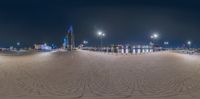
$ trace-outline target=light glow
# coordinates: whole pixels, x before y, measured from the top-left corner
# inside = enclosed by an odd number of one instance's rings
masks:
[[[98,33],[99,37],[100,36],[103,34],[100,30]]]
[[[96,34],[101,37],[105,37],[106,34],[101,31],[100,31]]]
[[[151,35],[150,38],[153,39],[157,39],[159,37],[158,33],[155,33]]]
[[[188,41],[187,44],[190,45],[193,43],[190,41]]]

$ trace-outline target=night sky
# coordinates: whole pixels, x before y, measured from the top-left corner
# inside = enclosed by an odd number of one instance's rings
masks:
[[[58,45],[62,45],[62,40],[65,35],[66,27],[73,25],[74,30],[75,40],[77,45],[84,40],[88,41],[90,46],[93,46],[99,44],[99,40],[97,36],[96,37],[96,32],[100,30],[106,33],[106,37],[103,43],[108,45],[109,44],[148,44],[151,33],[156,32],[160,34],[159,42],[169,41],[170,46],[181,46],[188,40],[192,41],[194,47],[200,47],[200,2],[189,0],[186,1],[182,0],[136,0],[138,1],[130,0],[61,0],[0,0],[0,46],[5,47],[11,46],[15,46],[17,42],[21,42],[21,44],[25,46],[29,45],[30,46],[35,43],[45,43],[49,44],[54,43]]]

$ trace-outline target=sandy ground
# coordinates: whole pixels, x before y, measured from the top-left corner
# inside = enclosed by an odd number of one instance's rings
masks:
[[[76,98],[87,99],[157,99],[200,99],[200,56],[196,56],[167,52],[163,52],[139,55],[118,55],[78,50],[70,53],[68,52],[49,52],[39,53],[23,56],[0,56],[0,99],[72,99]]]

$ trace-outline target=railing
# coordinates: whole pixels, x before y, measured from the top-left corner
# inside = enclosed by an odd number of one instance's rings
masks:
[[[120,46],[112,47],[104,47],[100,48],[94,47],[84,47],[80,49],[87,50],[100,52],[109,53],[114,53],[129,54],[137,54],[148,53],[160,51],[165,50],[160,47],[154,47],[154,48],[151,46],[147,46],[147,45],[145,46],[127,46],[123,47],[123,46],[118,47]]]

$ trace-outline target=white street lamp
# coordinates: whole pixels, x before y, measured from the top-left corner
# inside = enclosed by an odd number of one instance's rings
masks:
[[[154,39],[157,39],[158,38],[158,34],[153,34]]]
[[[190,44],[193,42],[189,41],[187,43],[188,45],[192,45]]]
[[[154,33],[149,37],[153,40],[152,44],[153,42],[153,46],[155,42],[159,37],[158,33]]]
[[[103,34],[100,30],[98,33],[98,36],[101,36]]]
[[[153,34],[149,37],[152,39],[156,39],[160,36],[156,33]]]
[[[190,49],[192,42],[191,41],[187,41],[187,43]]]
[[[105,37],[105,33],[104,33],[100,31],[96,34],[98,34],[98,37],[100,37],[100,46],[102,49],[102,38]]]

